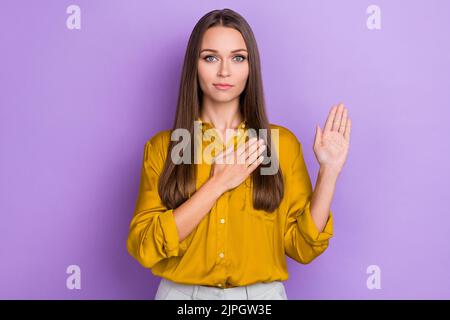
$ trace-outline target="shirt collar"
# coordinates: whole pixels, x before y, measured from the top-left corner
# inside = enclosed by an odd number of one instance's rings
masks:
[[[204,131],[211,128],[215,128],[214,127],[210,122],[204,121],[202,120],[200,116],[198,117],[197,117],[196,121],[199,121],[202,129],[202,131]],[[245,129],[247,125],[247,121],[245,119],[241,121],[237,128],[238,129]]]

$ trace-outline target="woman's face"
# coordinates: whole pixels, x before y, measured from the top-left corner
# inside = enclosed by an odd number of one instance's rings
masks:
[[[207,30],[204,34],[201,45],[198,66],[198,74],[200,86],[205,98],[218,102],[225,102],[233,100],[239,97],[245,87],[249,71],[247,47],[241,33],[235,29],[221,26],[215,26]],[[230,88],[217,86],[219,84],[228,84],[232,86]]]

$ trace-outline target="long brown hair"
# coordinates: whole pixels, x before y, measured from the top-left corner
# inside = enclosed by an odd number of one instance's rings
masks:
[[[175,118],[172,130],[180,128],[189,130],[190,136],[194,138],[194,122],[200,115],[201,102],[203,94],[198,81],[198,62],[202,37],[207,29],[214,26],[221,26],[234,28],[241,33],[245,41],[248,52],[249,73],[246,86],[239,98],[239,105],[240,111],[246,121],[247,127],[255,130],[266,129],[267,135],[266,145],[268,154],[271,155],[271,138],[268,118],[266,114],[259,55],[255,37],[249,25],[243,17],[231,9],[225,9],[211,11],[203,16],[196,24],[191,34],[186,50],[179,89],[179,93]],[[183,203],[195,192],[196,186],[197,166],[193,159],[194,155],[192,151],[190,163],[175,164],[171,159],[170,154],[177,141],[170,141],[163,170],[159,178],[158,191],[163,203],[167,208],[174,209]],[[283,197],[284,189],[282,174],[280,166],[276,174],[268,175],[256,174],[264,164],[260,164],[252,173],[253,191],[253,208],[272,212],[278,207]],[[191,150],[193,150],[194,139],[191,139]]]

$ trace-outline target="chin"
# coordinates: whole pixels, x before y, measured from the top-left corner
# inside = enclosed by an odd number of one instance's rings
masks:
[[[213,97],[212,98],[213,101],[222,103],[227,102],[228,102],[232,101],[236,99],[236,97],[230,95],[230,96]]]
[[[210,100],[218,102],[224,102],[232,100],[235,98],[235,95],[229,92],[225,92],[219,93],[215,92],[209,94],[208,97]]]

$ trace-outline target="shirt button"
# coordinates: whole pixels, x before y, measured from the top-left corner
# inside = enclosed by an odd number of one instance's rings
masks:
[[[224,257],[224,253],[222,252],[219,254],[220,258],[223,258]]]
[[[222,218],[220,221],[223,225],[225,223],[225,219]]]

